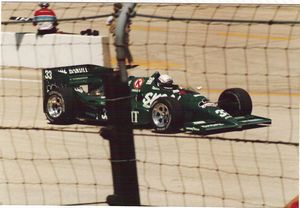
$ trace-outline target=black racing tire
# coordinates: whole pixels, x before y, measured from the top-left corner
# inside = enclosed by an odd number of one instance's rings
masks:
[[[156,132],[163,133],[171,133],[179,131],[181,127],[182,129],[183,123],[183,112],[182,107],[178,100],[175,99],[170,97],[163,97],[159,98],[153,102],[150,108],[151,118],[151,123],[154,128]]]
[[[44,111],[47,119],[50,123],[55,124],[70,124],[75,118],[74,110],[76,106],[75,105],[75,101],[73,91],[71,88],[62,88],[58,89],[52,90],[46,94],[44,101]]]
[[[250,96],[246,90],[239,88],[229,88],[231,89],[227,89],[220,94],[218,101],[218,106],[222,109],[224,110],[232,116],[240,116],[251,115],[252,109],[252,101]]]

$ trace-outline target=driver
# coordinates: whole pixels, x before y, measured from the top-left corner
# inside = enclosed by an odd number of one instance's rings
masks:
[[[159,76],[157,81],[157,85],[160,87],[167,89],[173,89],[173,81],[172,77],[168,76],[170,75],[163,74]]]

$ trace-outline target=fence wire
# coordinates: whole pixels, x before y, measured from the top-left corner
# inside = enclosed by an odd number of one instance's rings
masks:
[[[246,89],[252,97],[254,114],[271,118],[273,123],[270,127],[206,136],[192,135],[183,133],[168,135],[157,134],[148,129],[134,131],[140,188],[141,204],[159,206],[213,206],[254,207],[282,207],[298,194],[299,97],[300,64],[299,60],[300,48],[300,7],[287,5],[177,4],[137,4],[136,15],[132,20],[130,36],[130,48],[134,58],[134,63],[140,65],[127,72],[131,75],[140,76],[148,76],[157,71],[171,75],[175,82],[185,87],[195,88],[202,86],[201,92],[214,102],[225,88],[240,87]],[[61,126],[47,124],[42,109],[41,71],[35,68],[9,67],[1,65],[0,74],[0,108],[1,176],[0,181],[1,187],[0,201],[4,204],[50,204],[71,205],[94,204],[105,202],[105,197],[113,192],[107,142],[98,136],[99,126],[80,124]],[[89,28],[99,30],[101,35],[110,36],[104,17],[112,12],[112,3],[55,3],[50,6],[56,11],[58,19],[65,20],[60,22],[59,29],[65,32],[79,34],[81,30]],[[10,24],[9,16],[32,17],[37,4],[29,3],[14,3],[4,2],[2,6],[2,32],[35,32],[35,28],[27,22]],[[110,41],[111,57],[115,57],[113,41]],[[116,65],[116,60],[112,58],[112,65]]]

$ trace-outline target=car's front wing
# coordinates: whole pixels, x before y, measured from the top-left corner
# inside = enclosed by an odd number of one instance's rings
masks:
[[[184,124],[184,130],[187,131],[197,133],[201,133],[208,134],[233,131],[248,129],[251,128],[257,128],[263,126],[267,124],[271,124],[271,119],[266,118],[253,115],[246,115],[248,116],[243,116],[235,117],[229,121],[225,122],[212,120],[208,120],[188,122]]]

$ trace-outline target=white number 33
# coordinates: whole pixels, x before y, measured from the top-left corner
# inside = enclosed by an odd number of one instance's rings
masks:
[[[45,79],[52,79],[52,71],[46,70],[45,73]]]

